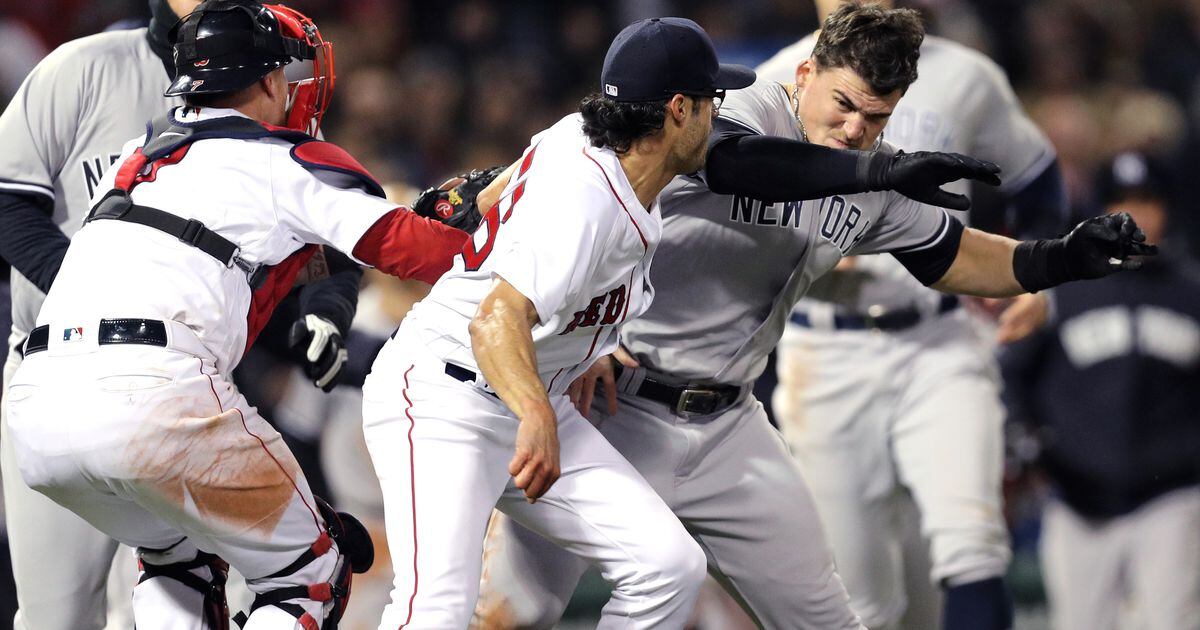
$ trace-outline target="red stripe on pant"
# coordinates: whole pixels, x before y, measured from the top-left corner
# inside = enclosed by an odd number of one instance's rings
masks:
[[[404,373],[405,384],[402,394],[407,404],[405,414],[411,423],[408,433],[408,438],[410,453],[410,491],[412,510],[413,538],[413,590],[409,600],[408,611],[408,616],[403,624],[398,627],[403,630],[411,621],[413,614],[413,604],[418,591],[419,577],[417,562],[418,557],[417,520],[415,492],[415,454],[412,433],[415,426],[415,422],[411,414],[412,402],[409,398],[407,392],[410,386],[409,381],[409,374],[416,365],[411,365]]]

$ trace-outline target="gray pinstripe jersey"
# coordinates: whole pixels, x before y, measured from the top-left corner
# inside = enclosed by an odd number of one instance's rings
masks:
[[[993,162],[1002,167],[1002,193],[1019,191],[1051,163],[1056,155],[1047,138],[1024,113],[1002,69],[981,53],[940,37],[927,36],[922,44],[918,78],[901,99],[883,134],[890,143],[908,151],[924,150],[958,152]],[[938,302],[940,294],[917,283],[892,257],[877,256],[858,260],[853,273],[857,280],[852,291],[833,274],[813,289],[812,295],[864,313],[874,304],[894,308],[914,304],[927,310]],[[761,79],[794,82],[797,64],[810,57],[817,37],[812,34],[778,53],[755,70]],[[969,194],[968,183],[961,181],[945,186],[954,193]],[[967,224],[966,212],[954,212],[957,218]]]
[[[842,256],[889,251],[906,251],[933,246],[946,234],[951,218],[939,208],[922,205],[891,191],[833,197],[812,201],[766,204],[755,200],[711,193],[700,176],[674,178],[660,197],[663,217],[663,236],[649,274],[657,294],[647,313],[625,325],[621,340],[647,367],[686,380],[735,384],[749,383],[761,373],[768,354],[778,341],[791,308],[813,281],[833,268]],[[800,135],[783,85],[761,79],[751,87],[727,94],[720,116],[757,133],[799,140]]]
[[[144,28],[103,33],[68,42],[49,55],[30,73],[0,119],[0,191],[42,195],[54,200],[53,220],[69,237],[80,227],[101,176],[121,152],[122,145],[145,130],[146,121],[165,112],[179,100],[161,96],[169,81],[161,61],[150,49]],[[13,332],[10,344],[23,340],[32,327],[45,295],[15,270],[12,275]]]

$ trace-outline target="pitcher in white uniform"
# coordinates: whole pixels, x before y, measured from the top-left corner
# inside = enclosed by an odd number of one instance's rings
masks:
[[[1039,259],[1038,249],[1067,247],[1083,258],[1103,252],[1126,256],[1103,240],[1110,236],[1129,247],[1135,236],[1121,237],[1108,226],[1086,222],[1064,241],[1015,241],[965,228],[945,211],[893,192],[834,194],[812,201],[796,201],[787,186],[815,167],[797,164],[794,156],[807,147],[875,146],[890,113],[914,77],[923,27],[914,11],[847,7],[830,17],[820,45],[829,53],[807,64],[794,85],[758,80],[751,88],[728,93],[716,123],[706,170],[698,176],[676,178],[663,193],[663,236],[651,275],[657,291],[653,305],[621,332],[624,370],[604,388],[617,394],[611,408],[603,402],[591,406],[591,417],[605,438],[642,473],[705,551],[710,571],[762,628],[862,629],[839,577],[818,514],[799,468],[751,391],[798,298],[847,255],[887,252],[920,282],[953,292],[981,295],[1010,295],[1044,286],[1041,279],[1055,265]],[[489,588],[512,600],[512,611],[521,626],[553,627],[587,564],[510,522],[496,553],[489,555]],[[745,158],[743,145],[771,147],[769,159],[753,161],[757,175],[736,169],[726,152]],[[924,199],[963,208],[964,198],[900,187]],[[727,168],[756,183],[757,191],[733,192]],[[1120,270],[1106,260],[1088,268],[1086,277]],[[996,183],[987,169],[962,173]],[[1080,278],[1054,268],[1053,281]],[[876,155],[890,156],[895,149],[882,142]],[[1133,231],[1126,216],[1118,224]]]
[[[577,411],[564,393],[573,380],[616,346],[620,327],[646,310],[655,292],[646,275],[662,232],[657,195],[675,175],[700,170],[720,93],[749,85],[755,76],[748,68],[718,64],[710,39],[694,22],[676,18],[656,18],[629,25],[611,44],[601,77],[603,94],[584,99],[579,110],[533,138],[503,192],[448,273],[412,311],[380,354],[364,389],[364,433],[384,494],[387,533],[396,579],[380,628],[466,628],[478,594],[484,529],[495,506],[566,548],[594,560],[616,588],[600,622],[603,628],[682,627],[704,577],[704,555],[656,494]]]

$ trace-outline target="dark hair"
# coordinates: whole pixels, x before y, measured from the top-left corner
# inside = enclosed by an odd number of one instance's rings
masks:
[[[600,148],[608,147],[618,154],[627,152],[634,141],[653,134],[664,127],[667,99],[647,102],[617,102],[597,93],[593,93],[583,98],[579,107],[584,122],[583,130],[593,146]]]
[[[186,94],[182,96],[184,103],[189,106],[196,107],[220,107],[227,103],[236,92],[220,92],[217,93]]]
[[[864,79],[870,88],[878,95],[886,95],[898,89],[905,91],[918,77],[917,65],[924,33],[924,26],[918,13],[911,9],[886,9],[876,4],[862,4],[856,1],[843,4],[825,20],[812,55],[820,69],[847,68]]]

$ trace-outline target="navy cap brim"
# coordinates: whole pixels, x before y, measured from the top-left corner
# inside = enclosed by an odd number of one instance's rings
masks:
[[[745,88],[753,84],[756,79],[756,74],[754,70],[746,66],[735,64],[720,64],[714,84],[714,89],[727,90],[733,90]]]

